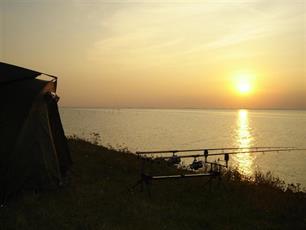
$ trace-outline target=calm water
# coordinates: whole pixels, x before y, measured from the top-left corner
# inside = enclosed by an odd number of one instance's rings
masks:
[[[169,110],[147,109],[94,109],[72,108],[61,108],[62,121],[67,135],[76,135],[80,137],[90,139],[93,132],[100,134],[100,143],[104,145],[110,145],[116,148],[126,147],[131,151],[178,149],[207,148],[220,147],[241,147],[246,148],[254,146],[283,146],[306,147],[306,111],[254,110]],[[287,182],[300,183],[306,188],[306,151],[288,152],[232,155],[230,161],[233,166],[237,166],[241,172],[247,175],[252,175],[255,170],[270,171]]]

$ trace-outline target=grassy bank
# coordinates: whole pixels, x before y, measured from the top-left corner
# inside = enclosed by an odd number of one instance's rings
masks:
[[[277,181],[261,177],[257,177],[257,184],[241,180],[238,175],[233,174],[223,178],[221,182],[215,180],[209,185],[206,178],[158,182],[154,182],[151,187],[151,197],[146,191],[141,192],[138,187],[132,191],[130,189],[139,178],[139,161],[134,155],[115,151],[80,140],[70,139],[69,144],[74,162],[73,167],[64,186],[60,189],[36,194],[28,192],[11,201],[6,208],[0,208],[0,229],[57,229],[146,229],[267,229],[306,229],[306,199],[304,193],[284,192]],[[169,166],[164,162],[150,164],[151,169],[162,173],[171,172],[181,173],[176,169]]]

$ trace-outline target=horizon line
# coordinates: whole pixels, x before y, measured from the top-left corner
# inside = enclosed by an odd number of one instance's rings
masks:
[[[244,107],[246,108],[232,107],[233,108],[227,107],[224,108],[220,107],[168,107],[170,108],[162,107],[132,107],[134,106],[128,107],[123,107],[99,106],[65,106],[59,105],[60,108],[73,108],[96,109],[118,109],[116,110],[123,109],[148,109],[155,110],[153,109],[160,110],[306,110],[306,108],[277,108],[279,107],[273,108],[254,108]]]

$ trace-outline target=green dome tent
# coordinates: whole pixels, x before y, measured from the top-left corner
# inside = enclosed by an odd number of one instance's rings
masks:
[[[12,195],[24,188],[30,188],[41,189],[59,186],[62,182],[62,178],[65,174],[72,163],[70,154],[59,115],[57,103],[58,98],[56,95],[57,78],[53,76],[47,75],[52,79],[48,81],[36,78],[42,74],[42,73],[0,62],[0,139],[0,204],[4,202]]]

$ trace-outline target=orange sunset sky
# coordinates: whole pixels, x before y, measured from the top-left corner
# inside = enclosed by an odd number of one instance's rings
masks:
[[[140,0],[136,1],[76,0],[2,0],[0,4],[0,56],[2,61],[59,76],[58,94],[61,98],[60,106],[111,107],[190,108],[263,108],[306,109],[306,2],[302,0],[254,0],[152,1]]]

